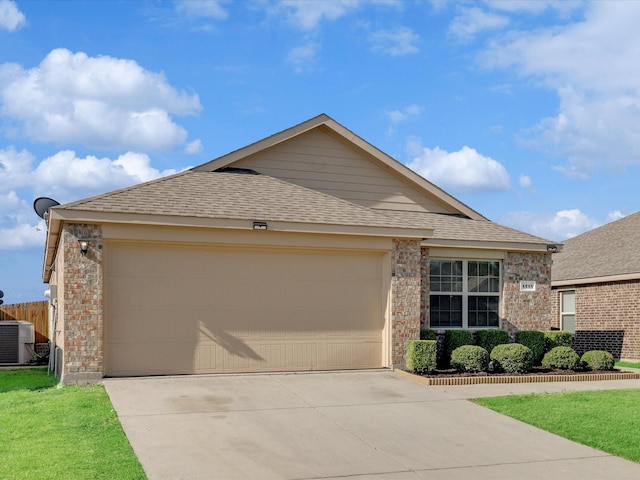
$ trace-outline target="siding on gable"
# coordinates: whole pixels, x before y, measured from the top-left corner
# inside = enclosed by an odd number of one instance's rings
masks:
[[[335,137],[320,129],[315,129],[299,136],[233,163],[233,167],[246,168],[308,188],[313,189],[369,208],[440,213],[459,213],[449,206],[413,187],[380,163],[366,154],[351,148]]]

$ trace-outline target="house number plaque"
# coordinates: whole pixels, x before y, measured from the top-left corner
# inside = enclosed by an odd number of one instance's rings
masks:
[[[523,292],[534,292],[536,289],[536,281],[520,281],[520,291]]]

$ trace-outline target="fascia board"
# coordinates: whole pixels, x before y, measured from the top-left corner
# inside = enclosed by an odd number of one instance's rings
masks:
[[[265,221],[269,223],[270,229],[281,231],[315,233],[326,233],[375,236],[391,236],[399,238],[430,238],[433,234],[433,229],[414,227],[395,227],[317,223],[291,222],[272,220],[265,218],[237,219],[202,217],[194,217],[163,215],[152,215],[106,212],[75,210],[59,211],[60,220],[76,223],[123,223],[153,225],[180,226],[218,228],[253,229],[253,221]]]
[[[422,241],[422,246],[429,247],[457,248],[474,249],[486,249],[519,252],[550,253],[547,249],[547,244],[511,242],[499,242],[483,241],[461,240],[433,239],[427,239]],[[562,248],[558,246],[558,252]]]
[[[552,287],[558,287],[573,286],[600,283],[610,283],[626,281],[640,280],[640,272],[636,273],[605,276],[597,277],[552,281]]]

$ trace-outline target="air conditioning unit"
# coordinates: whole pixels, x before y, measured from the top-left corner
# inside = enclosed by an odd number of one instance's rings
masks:
[[[33,323],[22,321],[0,321],[0,364],[27,364],[32,360],[35,341],[35,332]]]

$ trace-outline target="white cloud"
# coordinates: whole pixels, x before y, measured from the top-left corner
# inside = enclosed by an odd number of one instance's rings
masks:
[[[607,219],[606,223],[609,223],[618,220],[627,216],[620,211],[618,210],[614,210],[616,211],[611,212],[607,215]]]
[[[370,40],[373,44],[372,49],[373,52],[393,56],[403,56],[417,53],[420,51],[416,45],[420,37],[409,28],[402,27],[395,30],[382,30],[374,32],[370,35]]]
[[[38,219],[31,205],[17,197],[16,191],[9,191],[6,193],[0,193],[0,236],[0,249],[11,249],[37,246],[44,247],[45,239],[45,232],[46,228],[43,221]]]
[[[403,108],[385,112],[385,114],[392,124],[400,123],[406,120],[411,117],[419,115],[423,109],[419,105],[415,104],[411,104]]]
[[[391,123],[387,131],[387,135],[390,136],[394,135],[396,131],[395,126],[398,124],[408,120],[409,118],[418,116],[422,112],[422,108],[416,104],[412,104],[403,108],[385,112],[385,116],[388,118]]]
[[[50,52],[38,67],[27,70],[16,64],[0,64],[0,113],[20,124],[25,135],[40,141],[63,143],[79,143],[91,148],[143,150],[156,149],[168,149],[185,141],[187,136],[185,129],[173,122],[171,115],[195,115],[201,108],[198,96],[177,90],[168,83],[164,74],[146,71],[134,61],[105,56],[90,57],[83,53],[73,53],[65,49],[57,49]]]
[[[190,154],[197,154],[202,152],[203,150],[203,146],[201,140],[197,139],[187,143],[185,146],[185,153]]]
[[[335,20],[359,8],[361,2],[357,0],[334,0],[312,1],[286,0],[281,0],[279,4],[286,12],[291,23],[304,30],[312,30],[316,28],[322,20]]]
[[[8,228],[0,227],[0,249],[13,249],[29,247],[44,247],[45,243],[45,235],[46,227],[43,220],[36,225],[29,223],[20,223]]]
[[[457,152],[448,152],[437,147],[433,149],[422,147],[420,140],[415,138],[410,140],[408,151],[413,154],[414,158],[407,166],[427,179],[445,190],[458,193],[475,193],[493,191],[503,191],[509,188],[510,184],[509,176],[504,166],[496,160],[482,155],[472,148],[465,146]]]
[[[562,241],[598,227],[604,223],[590,217],[579,209],[570,209],[566,210],[562,210],[552,214],[538,214],[530,212],[513,212],[501,219],[501,223],[530,233],[545,238],[556,241]]]
[[[640,87],[637,80],[640,76],[640,44],[637,40],[637,26],[640,21],[640,2],[590,2],[581,21],[548,28],[522,32],[513,31],[501,38],[496,39],[478,58],[481,63],[490,68],[512,68],[520,75],[538,80],[539,84],[556,91],[560,102],[557,115],[543,119],[526,135],[533,145],[567,155],[570,163],[561,169],[570,175],[583,177],[600,168],[610,168],[621,171],[628,165],[640,164]]]
[[[461,8],[459,15],[454,18],[449,27],[449,33],[460,42],[468,42],[473,40],[477,34],[485,31],[499,29],[506,27],[510,23],[508,18],[494,13],[486,12],[476,7],[470,8]]]
[[[62,151],[43,160],[34,168],[34,156],[26,150],[17,151],[14,146],[0,150],[0,249],[18,248],[44,245],[44,233],[46,226],[37,217],[32,206],[32,200],[40,196],[51,197],[62,203],[147,181],[175,173],[173,169],[161,171],[153,167],[148,156],[142,153],[128,152],[115,159],[87,156],[83,158],[77,157],[74,151]],[[29,198],[28,202],[22,198]]]
[[[26,25],[26,17],[18,8],[15,2],[11,0],[0,0],[0,29],[11,31],[14,31]]]
[[[320,44],[316,42],[311,41],[303,45],[291,49],[287,55],[286,62],[292,65],[296,73],[301,73],[313,70],[313,69],[318,52],[320,48]]]
[[[584,1],[580,0],[520,0],[516,1],[510,0],[485,0],[485,2],[490,8],[510,12],[523,12],[533,14],[541,14],[548,10],[554,10],[563,15],[567,14],[574,10],[583,7]]]
[[[228,12],[223,8],[223,4],[227,1],[211,0],[179,0],[175,2],[176,4],[176,11],[181,14],[184,14],[190,17],[200,18],[201,17],[222,20],[228,18]]]
[[[34,158],[32,154],[25,150],[18,152],[12,145],[4,149],[0,149],[0,194],[11,189],[16,189],[28,184],[31,168]]]
[[[310,31],[315,29],[324,21],[334,21],[340,18],[356,11],[362,6],[377,5],[398,8],[403,8],[402,2],[395,0],[278,0],[274,6],[266,2],[262,2],[266,7],[267,12],[273,15],[277,15],[284,14],[287,19],[291,24],[300,29]]]
[[[41,195],[52,196],[62,203],[71,199],[71,194],[77,198],[81,195],[86,196],[143,182],[171,174],[176,173],[173,169],[160,171],[151,166],[150,158],[145,154],[141,153],[128,152],[113,160],[109,158],[98,158],[94,156],[77,157],[74,151],[67,150],[58,153],[43,160],[32,173],[32,184]]]
[[[525,175],[521,175],[519,178],[519,183],[521,187],[526,188],[531,188],[532,184],[531,178]]]

